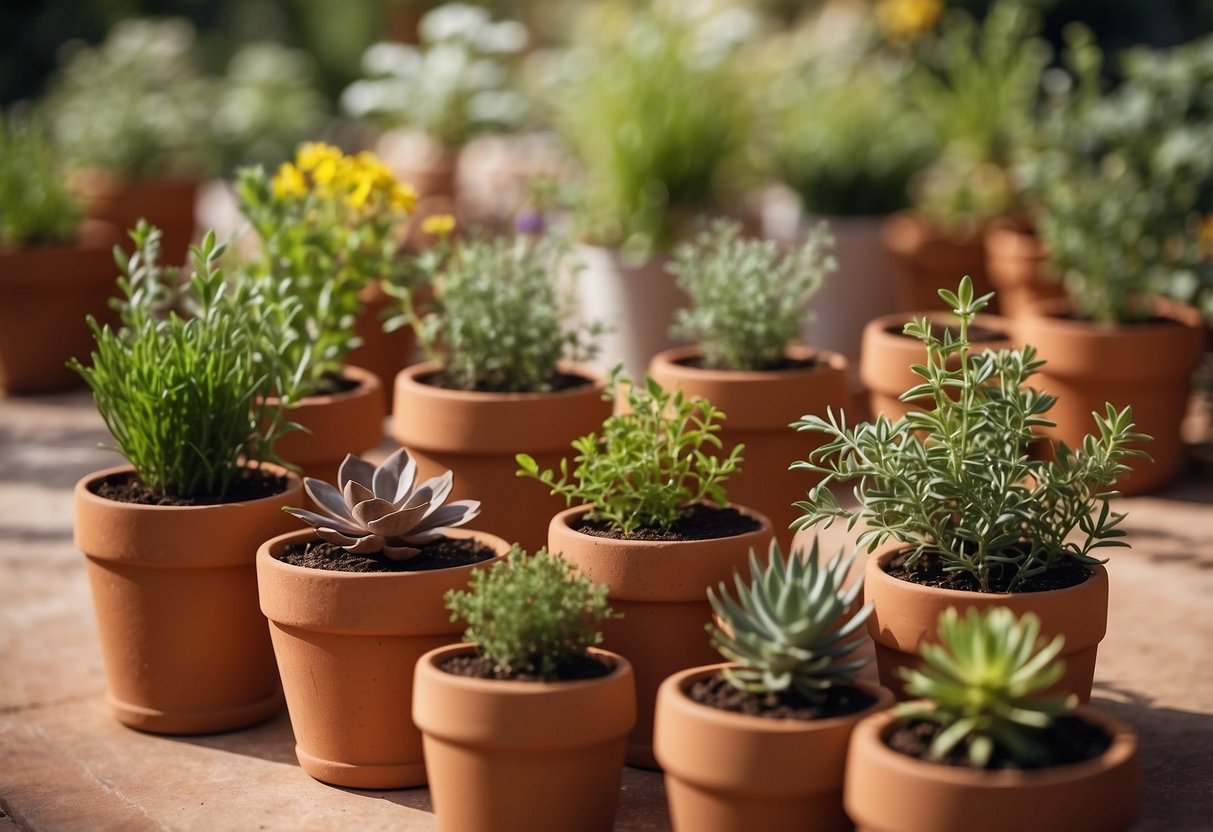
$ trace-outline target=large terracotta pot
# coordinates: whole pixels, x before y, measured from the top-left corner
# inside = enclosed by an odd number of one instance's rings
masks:
[[[515,829],[530,832],[608,832],[612,829],[620,790],[625,739],[636,717],[632,668],[624,657],[593,648],[591,652],[616,663],[611,674],[597,679],[551,683],[478,679],[451,674],[439,669],[445,659],[474,650],[470,645],[453,645],[429,652],[417,662],[412,716],[424,736],[425,761],[439,832],[489,832]]]
[[[397,376],[391,434],[414,455],[422,478],[453,470],[460,472],[450,499],[476,499],[482,501],[478,523],[532,552],[545,543],[548,520],[562,506],[561,498],[551,496],[542,484],[518,479],[516,453],[531,453],[542,469],[558,467],[561,459],[572,454],[570,443],[577,438],[600,429],[613,406],[602,398],[603,381],[585,368],[568,367],[564,369],[592,380],[590,384],[554,393],[491,393],[451,390],[424,382],[439,370],[439,365],[429,362],[408,367]]]
[[[115,467],[84,476],[75,486],[75,543],[85,555],[106,674],[110,710],[121,723],[141,730],[166,734],[200,734],[240,728],[266,719],[281,709],[282,697],[268,633],[257,605],[255,555],[261,541],[290,529],[297,522],[281,511],[283,505],[299,505],[302,498],[301,482],[291,474],[285,492],[251,501],[196,507],[147,506],[100,498],[92,489],[104,479],[131,473],[130,467]]]
[[[392,391],[396,374],[411,362],[416,344],[414,329],[407,325],[390,332],[384,332],[383,325],[386,310],[399,306],[400,302],[386,293],[379,281],[372,281],[358,295],[363,307],[355,319],[355,334],[363,342],[347,355],[348,364],[367,369],[379,378],[382,391]],[[384,405],[387,411],[391,406],[391,396],[384,395]]]
[[[143,218],[163,232],[161,244],[161,263],[168,265],[182,265],[188,260],[188,248],[194,237],[196,204],[200,181],[189,178],[167,178],[151,180],[125,180],[97,171],[88,171],[73,178],[73,186],[85,203],[87,216],[114,224],[124,232],[135,227],[139,219]],[[124,233],[123,240],[127,248],[132,245]]]
[[[936,292],[939,288],[954,289],[964,275],[972,279],[976,297],[989,292],[991,287],[986,275],[986,253],[983,233],[976,233],[967,237],[952,237],[930,226],[917,216],[903,213],[894,215],[887,219],[881,229],[881,239],[895,261],[895,288],[899,306],[902,311],[945,309],[945,305]]]
[[[745,443],[741,473],[731,476],[726,484],[730,499],[759,511],[771,520],[784,551],[789,551],[792,535],[789,526],[801,513],[791,505],[804,497],[806,491],[821,480],[819,475],[787,469],[793,461],[806,459],[810,451],[824,442],[824,438],[798,433],[788,425],[808,413],[825,417],[828,409],[837,414],[849,406],[847,362],[844,356],[797,345],[787,348],[788,358],[817,360],[812,368],[782,371],[754,372],[703,369],[685,363],[702,355],[695,346],[664,351],[654,357],[648,371],[662,387],[705,398],[728,415],[718,436],[727,450],[739,443]]]
[[[118,314],[108,307],[108,299],[120,293],[115,282],[118,272],[111,249],[122,237],[116,225],[88,220],[81,225],[79,241],[75,245],[39,246],[13,250],[0,248],[0,388],[14,394],[45,393],[83,385],[83,378],[65,365],[74,356],[86,364],[95,341],[85,319],[92,314],[100,324],[118,325]]]
[[[993,223],[985,232],[985,244],[988,278],[996,292],[1001,311],[1010,319],[1025,313],[1029,305],[1039,300],[1062,296],[1064,291],[1059,282],[1045,277],[1045,252],[1040,239],[1027,223],[1001,219]]]
[[[443,602],[446,591],[466,589],[473,570],[493,562],[421,572],[359,573],[322,570],[291,565],[278,560],[288,546],[316,540],[314,530],[302,529],[262,543],[256,558],[261,610],[266,616],[295,737],[298,762],[309,775],[324,782],[351,788],[406,788],[426,783],[421,737],[410,716],[416,660],[432,649],[457,641],[464,625],[453,621]],[[446,533],[455,539],[472,537],[494,550],[499,558],[509,550],[509,543],[493,535],[453,528]]]
[[[1084,704],[1090,699],[1098,646],[1106,633],[1109,587],[1107,572],[1102,565],[1091,566],[1091,577],[1076,586],[1048,591],[1013,593],[986,593],[929,587],[890,576],[884,566],[905,545],[892,541],[869,557],[865,569],[864,600],[874,606],[866,624],[874,641],[880,683],[905,699],[904,686],[898,671],[902,666],[919,667],[919,653],[922,643],[938,643],[937,629],[940,613],[953,606],[962,614],[969,608],[984,611],[993,607],[1008,607],[1017,617],[1032,611],[1041,621],[1041,638],[1050,639],[1061,633],[1066,639],[1061,657],[1065,662],[1065,673],[1051,691],[1059,695],[1074,693]]]
[[[1097,433],[1092,411],[1104,415],[1106,402],[1119,409],[1132,404],[1136,430],[1152,436],[1153,441],[1136,446],[1149,452],[1152,460],[1138,458],[1126,460],[1132,471],[1116,483],[1117,490],[1127,495],[1151,492],[1169,484],[1178,473],[1184,457],[1179,428],[1186,412],[1193,374],[1203,353],[1207,333],[1197,310],[1179,304],[1158,302],[1156,312],[1162,320],[1140,324],[1101,326],[1070,317],[1073,309],[1067,298],[1036,302],[1015,323],[1019,341],[1034,345],[1046,363],[1031,383],[1059,398],[1049,415],[1057,427],[1042,429],[1042,433],[1073,448],[1080,446],[1085,435]]]
[[[719,664],[678,672],[663,683],[658,693],[653,751],[665,773],[665,785],[673,829],[688,832],[798,832],[809,829],[819,832],[843,832],[851,828],[842,806],[843,775],[849,736],[860,719],[892,705],[893,695],[879,686],[861,683],[854,684],[875,698],[873,705],[855,714],[820,720],[771,719],[730,712],[697,703],[686,694],[693,684],[730,665]]]
[[[347,454],[360,454],[379,445],[384,435],[384,392],[378,377],[373,373],[360,367],[346,365],[342,372],[344,378],[358,382],[356,388],[344,392],[304,397],[298,406],[285,411],[286,418],[305,428],[285,434],[276,444],[276,450],[283,459],[300,467],[303,475],[335,483],[338,469]]]
[[[1075,714],[1107,730],[1113,743],[1100,757],[1080,763],[1043,769],[983,771],[927,762],[891,749],[884,741],[894,727],[895,711],[885,711],[863,720],[852,733],[847,761],[844,802],[858,832],[1018,832],[1122,832],[1129,829],[1140,803],[1136,737],[1129,726],[1093,708],[1080,707]]]
[[[594,582],[608,585],[611,608],[623,616],[602,623],[603,647],[625,656],[633,665],[636,678],[637,720],[628,742],[627,761],[632,765],[655,769],[658,765],[653,753],[653,717],[658,687],[669,675],[687,668],[712,663],[720,656],[711,646],[706,627],[712,617],[706,591],[722,582],[732,585],[734,573],[746,571],[751,549],[765,559],[773,532],[769,519],[740,505],[734,507],[760,522],[760,529],[732,537],[693,541],[661,541],[621,540],[584,534],[574,529],[589,508],[582,506],[564,510],[551,519],[548,535],[548,548],[573,563]]]

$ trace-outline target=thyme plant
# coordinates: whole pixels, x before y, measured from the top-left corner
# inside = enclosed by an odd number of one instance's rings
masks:
[[[907,323],[905,332],[925,343],[927,360],[912,369],[923,380],[900,397],[926,402],[929,409],[910,413],[893,423],[884,416],[852,428],[831,411],[826,418],[808,414],[792,425],[798,430],[825,435],[825,442],[791,467],[825,475],[798,506],[805,514],[792,524],[798,529],[847,517],[849,528],[862,519],[868,527],[859,537],[871,550],[891,536],[913,549],[908,565],[930,550],[941,556],[946,570],[969,573],[982,591],[1014,591],[1023,581],[1072,557],[1083,563],[1099,563],[1090,553],[1098,548],[1124,545],[1118,525],[1125,515],[1111,511],[1112,483],[1128,469],[1124,459],[1145,454],[1128,445],[1150,438],[1133,431],[1132,411],[1107,405],[1106,415],[1093,414],[1097,431],[1074,450],[1059,442],[1051,460],[1035,459],[1027,452],[1036,428],[1053,424],[1045,416],[1056,398],[1027,385],[1027,380],[1042,364],[1031,345],[1017,350],[973,352],[968,335],[971,324],[993,295],[975,298],[968,276],[955,292],[939,290],[958,320],[957,334],[933,335],[927,317]],[[829,486],[854,481],[858,510],[840,507]]]

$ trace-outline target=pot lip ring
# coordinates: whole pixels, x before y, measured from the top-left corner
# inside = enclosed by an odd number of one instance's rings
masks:
[[[652,357],[649,368],[650,376],[656,368],[675,377],[680,376],[720,382],[750,382],[803,379],[831,371],[846,371],[849,367],[848,359],[840,353],[797,342],[784,347],[784,356],[799,359],[813,359],[815,363],[809,367],[778,370],[738,370],[695,367],[682,363],[685,359],[703,356],[698,344],[680,346],[660,351]]]
[[[573,527],[572,520],[589,512],[594,507],[588,503],[566,508],[557,513],[552,519],[553,523],[559,522],[567,533],[589,541],[601,540],[612,546],[618,546],[637,551],[655,546],[668,547],[680,547],[690,545],[714,543],[724,541],[738,540],[752,536],[758,536],[769,541],[769,537],[775,532],[769,519],[756,510],[736,503],[730,503],[728,507],[735,509],[740,513],[759,522],[759,528],[749,531],[727,536],[692,540],[640,540],[591,535],[579,531]],[[767,550],[764,545],[761,554]]]
[[[302,408],[315,408],[356,399],[363,399],[374,395],[376,391],[382,389],[382,382],[376,374],[365,368],[350,364],[342,364],[341,377],[357,382],[357,386],[351,389],[334,393],[322,393],[303,397],[295,405],[284,410],[285,414],[295,413]],[[278,403],[278,396],[266,397],[266,402],[273,405]]]
[[[249,500],[189,506],[168,506],[121,502],[104,498],[94,492],[89,486],[96,482],[120,474],[133,474],[138,473],[130,463],[96,470],[86,474],[77,481],[73,489],[76,500],[110,508],[116,507],[120,510],[130,510],[154,512],[191,512],[208,511],[250,505],[261,505],[266,501],[282,500],[294,489],[302,490],[302,477],[281,466],[267,462],[262,462],[256,467],[287,478],[286,488],[277,493]],[[244,466],[249,469],[255,466]]]
[[[600,398],[605,389],[605,377],[587,365],[559,362],[558,370],[587,379],[590,383],[552,392],[495,392],[453,389],[427,384],[419,380],[421,376],[442,371],[443,365],[437,361],[425,361],[403,368],[396,376],[394,385],[397,392],[404,391],[413,396],[459,402],[474,401],[483,402],[504,401],[508,402],[533,401],[587,397]]]
[[[1108,324],[1066,317],[1075,310],[1074,304],[1067,296],[1035,300],[1027,306],[1018,325],[1029,324],[1063,331],[1081,337],[1148,337],[1170,332],[1192,330],[1204,330],[1205,324],[1198,310],[1191,306],[1157,297],[1151,299],[1154,314],[1167,320]]]
[[[442,670],[438,665],[445,659],[475,651],[476,646],[470,642],[460,641],[433,649],[418,659],[418,671],[442,679],[444,685],[451,686],[467,691],[513,697],[551,694],[566,695],[605,684],[613,684],[633,675],[632,664],[620,654],[597,647],[589,647],[586,651],[592,655],[609,658],[613,663],[611,673],[591,679],[580,679],[554,682],[486,679],[457,675]]]

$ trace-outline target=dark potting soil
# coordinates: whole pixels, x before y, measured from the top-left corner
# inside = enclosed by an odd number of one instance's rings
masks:
[[[761,372],[779,372],[811,369],[817,365],[816,359],[811,357],[800,359],[783,356],[776,361],[757,369]],[[678,360],[676,364],[696,369],[720,369],[708,367],[704,358],[697,355]]]
[[[1180,322],[1174,319],[1158,315],[1152,315],[1145,318],[1140,318],[1117,321],[1117,326],[1130,326],[1149,325],[1153,326],[1164,325],[1181,326]],[[1094,319],[1080,314],[1075,311],[1071,311],[1055,316],[1061,320],[1072,321],[1094,325],[1099,325]]]
[[[968,334],[969,342],[974,344],[995,342],[1008,339],[1007,333],[974,324],[969,327]],[[946,332],[950,332],[954,338],[959,337],[959,327],[942,325],[932,322],[931,331],[933,337],[942,340]],[[896,325],[886,328],[888,333],[908,338],[914,338],[903,331],[903,325]]]
[[[1027,764],[1012,759],[1000,748],[996,746],[985,770],[1014,769],[1038,769],[1079,763],[1099,757],[1111,746],[1112,738],[1102,728],[1073,715],[1054,717],[1050,726],[1040,731],[1042,757]],[[910,720],[895,728],[886,738],[885,743],[895,751],[928,761],[931,742],[944,730],[944,726],[925,720]],[[930,761],[945,765],[970,768],[967,742],[960,742],[943,759]]]
[[[354,554],[336,545],[321,540],[286,547],[279,560],[292,565],[331,571],[366,573],[420,572],[475,564],[492,558],[496,554],[492,549],[472,539],[460,538],[443,538],[417,546],[421,553],[405,560],[392,560],[381,552],[369,555]]]
[[[684,541],[714,539],[736,536],[757,530],[762,526],[757,520],[741,513],[736,508],[726,508],[697,504],[686,508],[683,515],[669,529],[655,528],[639,528],[628,534],[621,533],[602,521],[583,520],[576,530],[587,535],[624,540],[665,541]]]
[[[221,498],[199,497],[186,497],[158,494],[146,485],[133,473],[113,475],[91,485],[91,490],[99,497],[119,502],[155,506],[172,506],[181,507],[215,505],[249,501],[273,496],[287,490],[287,477],[260,471],[254,470],[235,480],[227,495]]]
[[[857,713],[871,706],[876,700],[861,689],[845,685],[836,685],[826,690],[823,702],[813,703],[794,691],[763,694],[750,693],[736,688],[718,672],[707,678],[695,682],[688,691],[689,698],[700,704],[726,711],[765,718],[778,719],[820,720]]]
[[[577,374],[567,373],[557,373],[550,379],[548,392],[555,393],[587,386],[595,382],[591,379]],[[424,384],[445,389],[456,390],[469,390],[451,381],[444,372],[439,371],[417,376],[417,381]],[[468,392],[506,393],[515,392],[534,392],[532,391],[513,391],[500,389],[487,385],[479,384]]]
[[[349,392],[358,388],[360,383],[358,381],[336,373],[328,373],[322,378],[315,395],[334,395]]]
[[[977,581],[969,573],[944,571],[943,559],[937,554],[927,550],[910,568],[904,565],[911,552],[897,553],[885,566],[886,573],[893,577],[921,585],[953,590],[980,591]],[[1014,594],[1062,589],[1079,585],[1091,577],[1089,567],[1067,556],[1049,570],[1024,580],[1015,587]],[[1013,576],[1013,570],[1007,570],[1005,575],[991,575],[991,592],[1007,592],[1006,586]]]
[[[443,671],[456,675],[482,679],[520,681],[573,681],[600,678],[610,674],[614,668],[613,663],[590,655],[586,655],[574,658],[558,668],[556,679],[545,679],[537,674],[528,670],[517,670],[496,665],[490,658],[477,654],[464,654],[447,659],[439,666]]]

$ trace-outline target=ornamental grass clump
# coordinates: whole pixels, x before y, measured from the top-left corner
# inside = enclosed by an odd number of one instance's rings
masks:
[[[41,129],[29,122],[0,119],[0,248],[13,248],[70,243],[76,238],[83,212],[65,186],[57,155]]]
[[[785,252],[775,241],[743,238],[740,223],[717,219],[710,228],[676,249],[666,269],[676,276],[678,285],[688,294],[691,306],[677,310],[670,335],[698,343],[705,366],[715,369],[758,371],[778,368],[788,344],[796,338],[802,323],[812,316],[807,307],[826,275],[838,267],[829,251],[834,242],[825,223],[813,227],[803,244]]]
[[[1026,384],[1042,363],[1030,345],[1016,350],[974,352],[968,339],[972,322],[993,295],[974,298],[971,281],[966,276],[956,292],[938,292],[955,314],[958,328],[936,336],[927,317],[907,323],[905,331],[926,345],[927,363],[911,368],[923,380],[900,397],[924,404],[929,409],[911,412],[894,422],[883,416],[851,428],[832,410],[826,418],[808,415],[792,424],[798,430],[825,435],[825,442],[792,467],[825,475],[798,506],[805,514],[792,525],[798,529],[846,517],[851,528],[862,519],[868,527],[859,537],[872,550],[891,537],[911,549],[907,567],[929,551],[941,558],[944,570],[968,574],[981,592],[1013,592],[1025,581],[1072,558],[1084,564],[1100,563],[1089,553],[1102,547],[1124,546],[1118,526],[1125,515],[1110,510],[1114,481],[1129,470],[1124,459],[1146,455],[1128,445],[1150,438],[1134,432],[1131,407],[1118,411],[1109,403],[1105,415],[1093,414],[1098,435],[1088,435],[1077,449],[1058,442],[1050,460],[1029,455],[1030,443],[1043,441],[1032,430],[1054,424],[1045,417],[1057,399]],[[858,509],[840,507],[829,486],[854,481]]]

